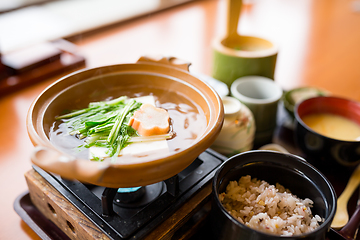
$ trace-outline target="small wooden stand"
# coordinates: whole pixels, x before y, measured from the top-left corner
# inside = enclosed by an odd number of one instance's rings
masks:
[[[40,212],[59,227],[70,239],[111,239],[104,233],[75,207],[69,202],[53,187],[41,176],[34,170],[30,170],[25,175],[28,186],[31,199],[33,203]],[[169,218],[162,223],[148,235],[144,239],[189,239],[203,224],[210,210],[211,183],[207,183],[200,191],[181,207]]]

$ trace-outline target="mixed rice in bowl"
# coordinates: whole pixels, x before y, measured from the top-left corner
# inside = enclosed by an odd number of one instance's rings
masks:
[[[251,228],[264,232],[285,236],[291,236],[306,233],[315,230],[323,220],[319,215],[312,215],[311,209],[313,205],[313,201],[309,198],[301,199],[294,195],[287,189],[278,183],[271,185],[263,180],[259,180],[248,175],[241,177],[239,181],[230,181],[225,191],[219,195],[219,200],[230,214],[240,222]]]
[[[256,150],[238,154],[225,161],[216,172],[213,181],[212,206],[210,220],[212,232],[215,239],[237,240],[244,239],[268,240],[287,239],[314,239],[324,240],[336,211],[336,194],[331,184],[321,172],[300,157],[294,155],[265,150]]]

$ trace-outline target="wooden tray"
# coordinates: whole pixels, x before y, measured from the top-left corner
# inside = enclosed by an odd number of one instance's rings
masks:
[[[2,75],[0,79],[0,97],[38,82],[54,77],[67,74],[71,71],[85,67],[85,58],[77,53],[74,45],[62,39],[54,42],[41,44],[33,47],[29,49],[25,49],[15,53],[1,56],[2,62],[1,69]],[[6,75],[4,78],[4,71],[6,71]]]

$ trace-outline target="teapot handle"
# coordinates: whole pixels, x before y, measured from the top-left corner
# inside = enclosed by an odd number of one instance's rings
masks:
[[[182,60],[175,57],[154,56],[141,56],[137,62],[138,63],[143,62],[158,63],[172,66],[186,71],[189,72],[189,66],[192,64],[183,60]]]

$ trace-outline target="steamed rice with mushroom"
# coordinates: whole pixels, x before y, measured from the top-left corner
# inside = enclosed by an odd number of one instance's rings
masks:
[[[239,221],[249,227],[264,232],[278,235],[287,236],[297,235],[312,231],[317,228],[322,221],[321,217],[317,215],[313,216],[310,208],[312,207],[313,201],[307,198],[303,200],[294,195],[277,182],[275,186],[247,175],[240,178],[240,181],[231,181],[226,188],[226,192],[219,194],[220,201],[228,212]]]

